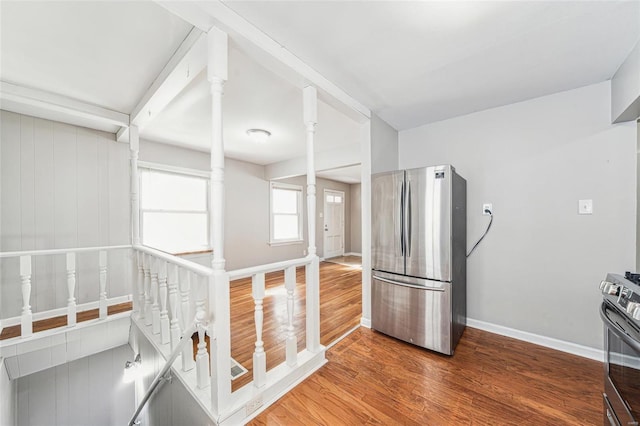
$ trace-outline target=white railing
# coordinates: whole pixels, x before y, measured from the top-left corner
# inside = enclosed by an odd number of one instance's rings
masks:
[[[301,363],[298,358],[297,341],[294,325],[294,293],[296,285],[296,267],[306,267],[306,333],[307,339],[305,353],[310,354],[323,353],[319,341],[318,257],[313,256],[217,274],[213,269],[143,246],[134,246],[137,262],[137,277],[136,288],[139,310],[137,318],[138,324],[154,335],[162,353],[169,353],[169,348],[175,348],[186,325],[196,320],[199,340],[194,364],[191,344],[185,346],[182,355],[182,370],[184,374],[195,367],[195,386],[201,390],[209,388],[209,401],[203,401],[205,406],[210,406],[213,417],[221,420],[233,418],[240,421],[250,414],[249,404],[257,393],[266,395],[265,401],[269,399],[270,389],[277,387],[280,393],[284,383],[293,383],[300,375],[299,370],[311,371],[307,364],[312,357],[307,354]],[[253,381],[235,392],[231,392],[230,289],[229,280],[252,278],[252,296],[254,300],[254,324],[256,332],[255,349],[253,355]],[[278,374],[267,373],[267,350],[262,339],[264,320],[263,301],[265,297],[265,274],[276,271],[284,271],[284,285],[287,294],[286,361],[279,366],[274,367]],[[205,330],[210,339],[210,352],[206,353]]]
[[[42,318],[66,314],[68,327],[76,326],[78,313],[88,305],[77,305],[78,284],[77,257],[79,253],[96,253],[81,259],[85,269],[90,269],[90,273],[81,275],[82,285],[96,286],[91,307],[98,308],[100,320],[107,318],[107,306],[115,300],[108,298],[108,277],[113,272],[109,263],[111,253],[117,250],[127,250],[127,263],[120,266],[125,270],[131,267],[130,279],[126,280],[126,298],[133,301],[133,319],[158,346],[162,354],[170,353],[180,345],[181,337],[195,321],[199,339],[194,361],[193,345],[183,343],[181,353],[182,363],[180,371],[194,377],[193,386],[200,389],[193,395],[202,399],[203,390],[207,396],[203,405],[211,409],[212,417],[234,423],[245,419],[264,402],[274,401],[281,392],[324,362],[324,349],[320,344],[319,331],[319,261],[316,255],[228,272],[217,272],[212,269],[145,246],[135,245],[0,253],[3,262],[12,262],[9,269],[15,270],[15,284],[19,281],[22,300],[22,313],[18,316],[3,320],[2,324],[13,322],[22,326],[21,336],[25,338],[33,335],[32,323],[35,315],[32,308],[32,259],[44,256],[60,256],[64,258],[64,272],[66,284],[66,306],[38,313]],[[251,278],[256,338],[253,356],[253,381],[235,391],[231,392],[231,343],[230,280]],[[284,286],[287,296],[287,323],[284,339],[286,358],[284,362],[267,372],[267,352],[274,348],[266,347],[263,340],[265,285],[265,274],[284,270]],[[294,321],[296,270],[299,266],[306,269],[306,348],[299,352]],[[206,350],[205,333],[210,337],[210,351]],[[256,395],[260,396],[260,404],[256,404]]]
[[[15,258],[19,262],[16,266],[17,273],[15,280],[19,275],[22,311],[20,315],[1,319],[3,327],[21,324],[21,337],[26,338],[33,335],[33,320],[48,318],[66,314],[68,327],[76,326],[78,309],[87,310],[97,305],[100,320],[106,318],[109,301],[107,295],[108,253],[118,250],[131,249],[128,245],[117,246],[23,251],[7,252],[0,252],[0,259],[6,259],[3,265],[7,270],[4,274],[3,292],[10,286],[12,281],[10,259]],[[64,256],[67,301],[66,308],[57,308],[39,312],[35,312],[32,306],[33,258],[44,256]],[[94,274],[89,276],[86,285],[92,285],[97,284],[98,294],[98,300],[78,305],[76,296],[77,288],[77,255],[82,253],[98,253],[97,261],[93,265],[89,265]]]

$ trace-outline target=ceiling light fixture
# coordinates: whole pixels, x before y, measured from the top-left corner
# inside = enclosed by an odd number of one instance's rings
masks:
[[[247,134],[254,142],[259,143],[264,143],[268,140],[271,135],[272,134],[268,131],[263,129],[250,129],[246,131]]]

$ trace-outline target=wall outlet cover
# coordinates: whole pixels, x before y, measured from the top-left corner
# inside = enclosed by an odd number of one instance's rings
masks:
[[[488,210],[492,213],[493,213],[493,210],[492,203],[484,203],[482,206],[482,214],[484,215],[488,215],[490,214],[485,211]]]
[[[589,215],[593,214],[593,200],[589,199],[584,199],[586,200],[579,200],[578,205],[578,213],[581,215]]]

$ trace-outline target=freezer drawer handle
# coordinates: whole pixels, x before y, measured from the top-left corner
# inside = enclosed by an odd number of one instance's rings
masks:
[[[427,286],[414,285],[402,282],[392,280],[376,276],[373,276],[374,279],[380,281],[395,285],[398,285],[406,287],[418,289],[431,291],[444,292],[445,290],[444,288],[426,287]]]

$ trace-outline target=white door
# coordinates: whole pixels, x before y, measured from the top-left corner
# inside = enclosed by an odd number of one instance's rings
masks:
[[[324,190],[324,197],[324,257],[327,258],[344,255],[344,192],[329,190]]]

